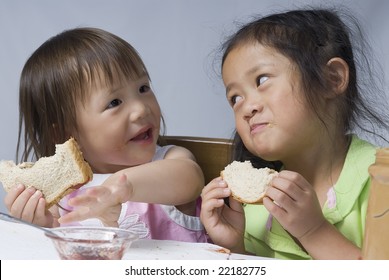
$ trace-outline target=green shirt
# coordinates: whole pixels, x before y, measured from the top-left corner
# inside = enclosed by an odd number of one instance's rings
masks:
[[[368,167],[375,162],[376,147],[369,143],[353,135],[343,168],[339,178],[335,185],[330,191],[335,199],[327,200],[322,210],[326,219],[332,224],[347,238],[361,248],[364,235],[365,221],[370,185],[370,177],[368,171]],[[275,218],[270,217],[269,213],[263,205],[245,205],[244,209],[246,218],[245,246],[246,250],[260,256],[283,259],[312,259],[309,255],[295,243],[288,233],[285,231]]]

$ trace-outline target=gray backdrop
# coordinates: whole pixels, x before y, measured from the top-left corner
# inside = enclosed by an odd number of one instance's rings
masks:
[[[0,159],[15,159],[18,123],[18,83],[21,70],[26,60],[35,49],[50,37],[66,29],[82,26],[91,26],[105,29],[118,35],[131,43],[140,53],[150,73],[154,89],[162,109],[167,125],[167,134],[218,137],[231,137],[233,130],[233,117],[226,100],[223,86],[217,72],[219,65],[215,64],[216,50],[220,42],[229,34],[236,29],[237,23],[246,22],[257,13],[261,15],[290,8],[304,7],[308,5],[321,6],[345,5],[355,12],[366,29],[375,52],[385,70],[389,69],[389,38],[388,34],[389,22],[389,2],[382,0],[324,1],[248,0],[109,0],[69,0],[65,1],[45,0],[0,0],[0,132]],[[3,202],[4,192],[0,187],[0,210],[5,211]],[[385,71],[386,87],[388,79],[387,71]]]

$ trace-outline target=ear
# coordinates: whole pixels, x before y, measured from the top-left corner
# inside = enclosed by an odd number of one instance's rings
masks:
[[[327,62],[328,80],[330,87],[335,95],[335,96],[330,95],[330,96],[335,97],[340,94],[343,94],[346,90],[348,86],[349,80],[349,69],[348,65],[342,58],[336,57],[331,59]]]

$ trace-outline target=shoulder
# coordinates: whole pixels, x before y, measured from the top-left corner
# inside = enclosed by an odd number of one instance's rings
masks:
[[[339,180],[344,179],[351,183],[350,181],[355,183],[358,181],[361,183],[366,181],[369,176],[368,169],[370,165],[374,163],[375,159],[375,155],[377,147],[370,143],[352,134],[352,139],[350,145]]]
[[[360,208],[360,212],[364,206],[358,204],[357,202],[364,204],[363,205],[367,203],[367,196],[370,186],[369,166],[375,162],[375,155],[377,147],[366,141],[361,139],[354,135],[353,136],[340,176],[335,184],[334,189],[336,197],[336,207],[332,208],[326,207],[326,215],[327,219],[334,223],[338,222],[343,219],[352,211],[356,210],[356,208]]]
[[[366,170],[375,160],[375,155],[377,147],[370,143],[362,139],[355,135],[352,135],[352,139],[350,145],[346,158],[344,166],[347,167],[349,164],[360,170]]]
[[[182,158],[195,160],[195,159],[192,153],[187,149],[183,147],[172,145],[169,145],[165,146],[157,146],[156,152],[154,157],[153,160],[164,159],[175,159]]]
[[[351,152],[355,153],[355,152],[363,154],[371,154],[371,153],[375,154],[375,152],[378,147],[367,141],[360,138],[356,135],[352,135],[351,142],[349,150],[349,154]]]

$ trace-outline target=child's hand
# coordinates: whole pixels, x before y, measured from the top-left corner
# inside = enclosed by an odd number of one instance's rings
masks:
[[[200,216],[202,222],[213,242],[219,245],[230,249],[236,252],[245,253],[244,246],[243,236],[245,228],[245,219],[242,204],[233,199],[230,199],[230,207],[226,206],[223,199],[229,197],[231,193],[224,181],[219,177],[210,182],[203,190],[201,195],[202,199],[202,204]]]
[[[68,205],[75,207],[73,211],[61,217],[58,221],[61,223],[68,223],[93,218],[97,218],[101,220],[105,226],[117,227],[121,209],[121,204],[129,199],[125,199],[130,197],[130,189],[127,182],[127,177],[123,174],[115,182],[111,179],[104,182],[104,185],[87,189],[85,193],[77,196],[68,201]]]
[[[281,171],[277,177],[273,179],[272,184],[273,185],[266,190],[267,197],[264,198],[263,204],[267,209],[291,235],[298,239],[299,239],[313,232],[321,226],[325,221],[316,193],[312,186],[298,173],[284,170],[286,171]]]
[[[40,226],[47,227],[53,227],[53,216],[51,212],[45,209],[46,205],[46,201],[43,197],[42,192],[31,187],[26,189],[24,185],[18,185],[7,193],[4,199],[4,202],[10,214],[15,217]]]

